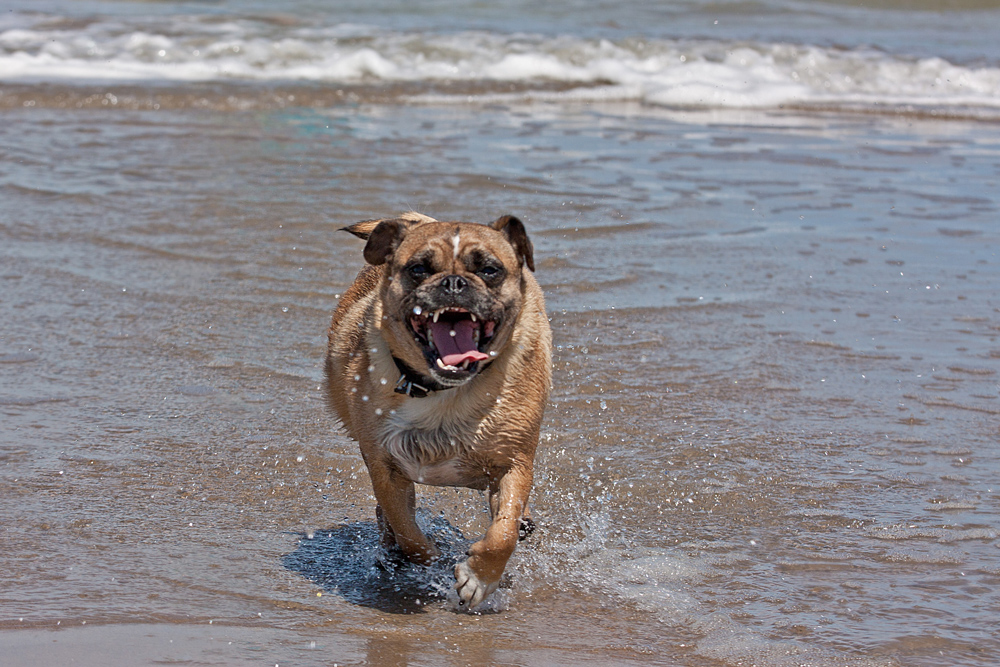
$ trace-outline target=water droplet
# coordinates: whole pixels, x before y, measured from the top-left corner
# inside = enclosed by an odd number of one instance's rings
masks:
[[[418,316],[422,314],[422,308],[419,306],[415,306],[413,309],[413,313]]]

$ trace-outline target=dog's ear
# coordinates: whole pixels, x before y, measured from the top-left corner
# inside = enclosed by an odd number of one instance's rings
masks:
[[[384,264],[393,254],[410,227],[417,223],[413,221],[399,218],[375,221],[376,225],[368,232],[366,245],[364,249],[364,258],[368,263],[376,266]]]
[[[346,231],[359,238],[367,240],[373,230],[387,218],[367,220],[358,222],[346,227],[340,228],[340,231]],[[398,216],[398,219],[414,223],[435,222],[435,219],[414,211],[409,211]]]
[[[355,236],[364,240],[368,239],[371,233],[383,219],[375,219],[373,220],[364,220],[345,227],[340,228],[340,231],[345,231]]]
[[[493,222],[491,226],[504,234],[518,256],[520,264],[527,266],[533,273],[535,269],[533,257],[533,246],[526,232],[524,225],[518,218],[506,214]]]

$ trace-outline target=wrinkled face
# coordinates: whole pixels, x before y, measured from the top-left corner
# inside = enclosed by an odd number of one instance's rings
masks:
[[[457,386],[472,378],[500,353],[508,341],[521,306],[521,261],[504,233],[483,224],[432,222],[404,229],[394,251],[387,259],[390,279],[383,287],[383,332],[393,353],[412,368],[447,386]]]

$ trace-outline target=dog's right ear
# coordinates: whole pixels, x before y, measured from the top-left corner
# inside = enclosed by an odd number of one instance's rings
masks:
[[[384,218],[360,221],[349,226],[340,228],[340,231],[346,231],[359,238],[367,240],[376,227],[381,223],[390,219]],[[398,219],[407,222],[414,223],[435,222],[435,219],[415,211],[408,211],[398,216]]]
[[[374,228],[369,231],[367,237],[367,243],[364,249],[364,258],[368,263],[376,266],[384,264],[393,254],[410,227],[417,223],[410,220],[398,218],[378,221]]]
[[[368,239],[371,233],[383,219],[375,219],[373,220],[369,220],[361,221],[349,226],[340,228],[340,231],[345,231],[350,233],[355,236],[364,240]]]

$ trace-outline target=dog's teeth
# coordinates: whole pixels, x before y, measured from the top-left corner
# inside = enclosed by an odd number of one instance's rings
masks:
[[[438,310],[433,313],[433,323],[437,323],[442,310]]]
[[[477,322],[477,318],[474,313],[470,313],[471,320],[474,324],[475,323]]]
[[[468,370],[470,364],[470,360],[466,359],[462,364],[462,368],[465,370]]]
[[[445,364],[441,358],[438,358],[436,362],[439,368],[446,371],[456,371],[460,368],[451,365]]]

